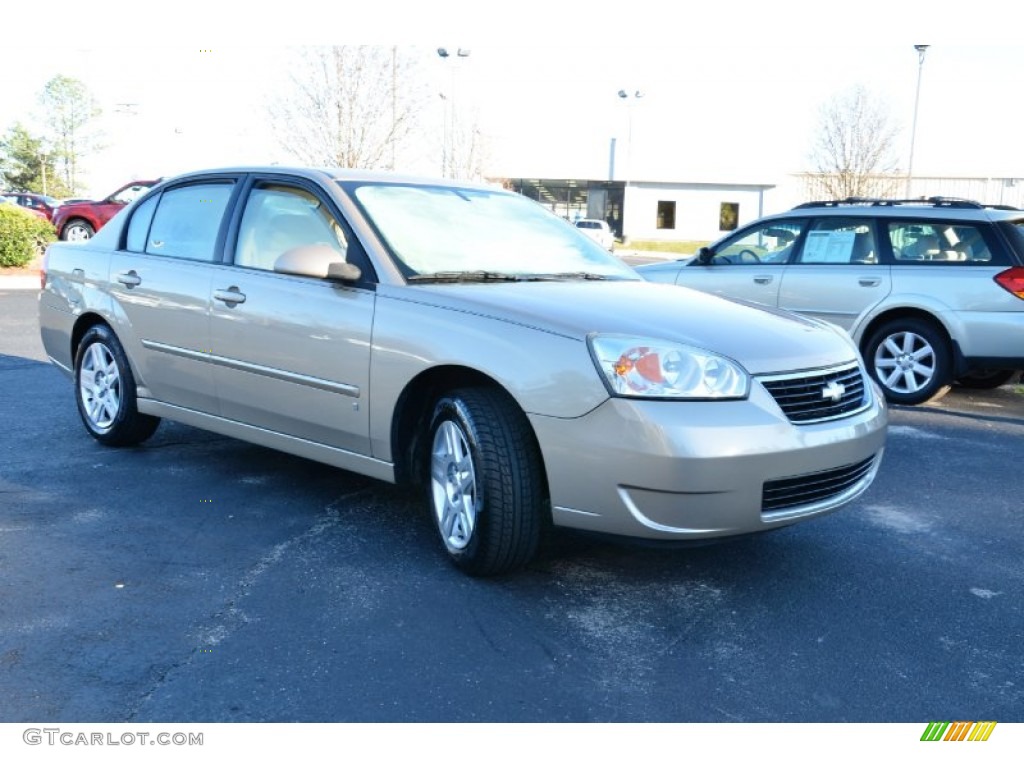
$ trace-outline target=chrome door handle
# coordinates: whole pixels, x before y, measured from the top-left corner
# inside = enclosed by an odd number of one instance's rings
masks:
[[[141,284],[142,280],[133,269],[127,272],[121,272],[116,275],[116,281],[122,284],[128,288],[132,288]]]
[[[767,276],[763,275],[761,276],[754,276],[753,281],[757,284],[766,285],[771,283],[774,279],[773,276]]]
[[[226,304],[230,307],[245,302],[247,296],[239,290],[237,286],[232,286],[226,289],[218,289],[214,291],[213,298]]]
[[[881,284],[881,278],[859,278],[859,284],[864,287],[875,287]]]

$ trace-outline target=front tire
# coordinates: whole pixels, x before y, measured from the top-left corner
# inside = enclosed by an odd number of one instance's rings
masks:
[[[78,348],[75,361],[75,387],[78,410],[87,431],[100,443],[110,446],[127,446],[139,444],[150,437],[159,425],[159,418],[139,413],[137,409],[136,388],[133,375],[122,347],[113,331],[105,325],[97,325],[87,330]]]
[[[428,459],[427,498],[434,522],[449,556],[460,569],[475,575],[494,575],[522,567],[534,557],[540,541],[542,523],[545,517],[545,485],[540,455],[530,425],[516,403],[504,392],[491,388],[459,389],[439,399],[434,408],[427,439]]]
[[[865,346],[864,355],[871,374],[881,387],[888,402],[900,405],[916,405],[939,399],[949,390],[952,378],[951,354],[948,339],[932,322],[912,317],[890,321],[877,329]]]

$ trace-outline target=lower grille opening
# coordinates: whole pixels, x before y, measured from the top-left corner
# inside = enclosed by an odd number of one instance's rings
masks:
[[[857,463],[817,473],[769,481],[764,484],[762,498],[762,512],[775,512],[825,501],[840,495],[858,484],[871,472],[874,460],[874,456]]]

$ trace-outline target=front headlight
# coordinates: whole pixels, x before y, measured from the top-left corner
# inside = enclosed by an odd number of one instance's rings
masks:
[[[711,399],[744,399],[749,393],[749,375],[737,362],[705,350],[677,343],[654,339],[612,335],[594,334],[588,340],[594,361],[613,394],[626,397],[704,400]]]

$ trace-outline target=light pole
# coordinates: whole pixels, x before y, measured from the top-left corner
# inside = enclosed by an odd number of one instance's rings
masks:
[[[48,156],[45,152],[40,152],[39,155],[42,180],[42,193],[45,197],[48,193],[47,188],[47,184],[46,167]]]
[[[644,97],[643,92],[638,89],[631,92],[621,88],[617,95],[626,103],[627,111],[627,156],[626,169],[623,192],[622,213],[622,235],[623,241],[627,240],[625,211],[626,205],[626,194],[630,184],[630,178],[632,174],[632,106],[635,100]]]
[[[456,92],[456,75],[453,67],[450,72],[450,89],[448,94],[441,93],[441,98],[446,101],[445,122],[442,162],[442,176],[456,178],[456,167],[455,156],[456,152],[457,120],[455,90]],[[452,55],[447,48],[441,47],[436,50],[441,60],[449,60]],[[458,48],[455,52],[456,59],[470,57],[470,49]]]
[[[916,136],[916,131],[922,74],[926,51],[931,46],[927,45],[915,45],[914,47],[918,54],[919,61],[919,65],[915,99],[912,124],[910,148],[906,181],[905,194],[906,199],[910,197],[913,168],[914,149]]]

